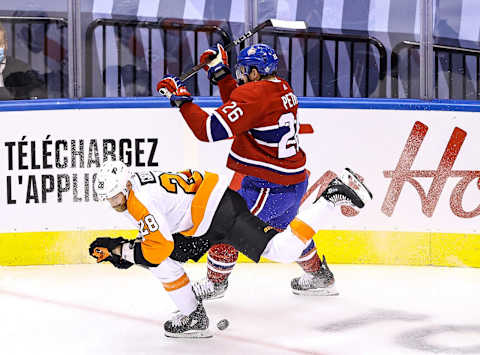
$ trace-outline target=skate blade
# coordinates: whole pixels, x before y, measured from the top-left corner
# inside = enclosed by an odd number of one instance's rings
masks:
[[[334,286],[330,286],[332,287],[314,289],[304,290],[296,290],[292,289],[293,294],[301,296],[337,296],[340,294],[339,293]]]
[[[166,337],[175,338],[209,338],[213,337],[213,333],[208,329],[204,330],[194,330],[181,333],[173,333],[166,331],[165,330],[165,335]]]
[[[351,188],[360,198],[364,204],[373,199],[373,195],[370,191],[366,186],[355,174],[351,169],[345,168],[340,178],[342,182]]]
[[[202,301],[208,301],[220,299],[224,297],[224,294],[220,294],[222,295],[219,295],[207,298],[203,298]]]

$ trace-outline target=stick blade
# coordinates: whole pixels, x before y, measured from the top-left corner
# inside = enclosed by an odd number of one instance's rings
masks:
[[[286,20],[270,19],[271,23],[273,27],[277,28],[290,29],[298,29],[303,30],[307,29],[307,23],[304,21],[290,21]]]

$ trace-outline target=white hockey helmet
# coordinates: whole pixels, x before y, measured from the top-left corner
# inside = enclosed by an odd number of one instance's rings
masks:
[[[103,163],[96,177],[94,185],[95,190],[100,200],[105,200],[114,196],[121,192],[126,196],[128,196],[128,192],[126,185],[131,176],[131,174],[126,165],[120,161],[111,161],[111,160]]]

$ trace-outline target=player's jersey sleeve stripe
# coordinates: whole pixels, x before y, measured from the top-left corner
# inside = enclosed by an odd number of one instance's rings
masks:
[[[206,131],[207,137],[209,142],[213,142],[212,134],[211,133],[211,116],[209,116],[206,121]]]
[[[209,133],[208,131],[209,129],[212,141],[216,141],[224,139],[233,137],[233,134],[230,128],[223,118],[218,112],[214,111],[209,118],[210,123],[209,126],[211,127],[207,127],[207,136]]]
[[[152,264],[159,264],[168,257],[172,253],[174,246],[174,241],[166,238],[159,229],[150,232],[146,235],[141,243],[141,249],[143,258],[148,262]],[[136,221],[144,220],[146,216],[150,215],[149,211],[142,202],[138,199],[133,190],[129,194],[127,204],[128,211]],[[163,224],[163,220],[156,220],[158,224]],[[146,229],[149,225],[143,221]],[[161,219],[161,216],[157,216],[157,219]]]
[[[223,120],[220,115],[214,113],[208,117],[206,124],[206,131],[208,138],[210,142],[226,139],[232,137],[232,133],[230,129]]]
[[[308,242],[311,238],[312,239],[315,234],[315,232],[309,225],[297,218],[294,218],[290,224],[290,228],[294,235],[298,238],[304,243]]]
[[[181,233],[188,236],[196,235],[195,234],[204,218],[205,214],[207,210],[210,196],[214,190],[219,180],[219,176],[216,174],[206,172],[202,183],[196,193],[192,201],[191,208],[191,213],[193,225],[194,226],[190,229]],[[209,206],[216,209],[217,205],[213,206]]]
[[[179,289],[189,284],[190,280],[185,272],[180,278],[174,281],[170,282],[166,282],[162,283],[164,288],[167,292],[171,292]]]

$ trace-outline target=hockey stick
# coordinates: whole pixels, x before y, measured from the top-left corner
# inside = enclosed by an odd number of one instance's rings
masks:
[[[301,29],[305,30],[307,27],[307,23],[304,21],[290,21],[274,19],[270,19],[263,22],[252,29],[245,33],[237,39],[233,41],[228,44],[224,48],[227,52],[236,46],[252,36],[264,28],[269,27],[288,29]],[[180,79],[181,81],[185,81],[191,77],[195,74],[207,64],[207,62],[203,63],[200,63],[192,67],[188,72],[181,74]]]

